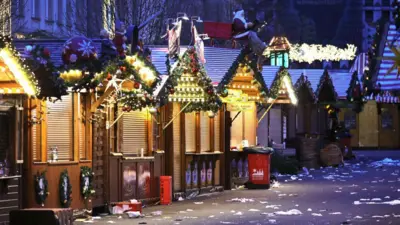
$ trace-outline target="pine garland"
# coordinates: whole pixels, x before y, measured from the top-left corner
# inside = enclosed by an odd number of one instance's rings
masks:
[[[70,181],[70,180],[67,169],[66,169],[62,172],[61,172],[59,184],[59,191],[60,203],[63,208],[68,208],[70,205],[72,201],[72,187]],[[66,183],[63,181],[66,180]]]
[[[50,100],[55,97],[57,100],[61,100],[61,96],[67,95],[67,86],[64,81],[64,80],[60,78],[60,74],[58,70],[51,61],[50,57],[50,53],[49,49],[39,45],[32,45],[32,52],[27,52],[28,55],[24,55],[26,63],[31,69],[34,73],[40,87],[40,93],[37,97],[43,100],[49,99]]]
[[[327,93],[329,98],[335,101],[337,100],[337,94],[331,78],[326,68],[324,72],[325,73],[323,73],[317,86],[317,88],[315,94],[318,99],[318,101],[320,101],[322,92],[321,92],[324,88],[324,87],[328,89],[329,92]]]
[[[257,67],[257,63],[255,59],[250,62],[249,58],[252,53],[252,51],[247,47],[243,48],[227,72],[222,79],[217,88],[219,94],[226,95],[227,91],[227,85],[231,83],[232,80],[236,74],[240,64],[242,64],[249,67],[254,73],[254,77],[256,81],[260,84],[259,89],[259,91],[262,97],[266,97],[268,92],[268,88],[261,73],[259,71]]]
[[[40,88],[38,84],[38,82],[34,74],[29,67],[24,61],[25,60],[21,58],[19,53],[14,46],[13,46],[11,37],[7,36],[0,35],[0,49],[7,49],[11,54],[20,66],[23,71],[26,75],[28,80],[29,85],[34,89],[36,95],[40,93]]]
[[[302,73],[298,80],[296,82],[294,86],[295,91],[297,96],[301,96],[302,94],[302,90],[306,90],[309,95],[310,97],[311,95],[311,102],[315,102],[316,98],[316,97],[314,93],[310,82],[304,74]],[[301,100],[300,98],[299,100]]]
[[[284,77],[288,77],[289,81],[290,81],[290,85],[292,85],[292,82],[291,77],[286,68],[282,67],[281,67],[277,73],[274,79],[269,92],[269,97],[273,99],[276,99],[279,95],[279,90],[281,89]],[[288,88],[292,88],[293,90],[293,87],[286,87]]]

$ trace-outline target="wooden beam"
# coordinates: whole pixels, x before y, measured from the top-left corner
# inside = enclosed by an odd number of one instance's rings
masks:
[[[277,99],[274,99],[274,100],[267,109],[258,121],[258,125],[261,121],[267,114],[274,104]]]
[[[90,110],[93,114],[99,106],[103,103],[105,99],[109,97],[114,91],[116,89],[113,87],[111,87],[107,89],[104,94],[91,105],[91,110]]]
[[[185,108],[189,106],[191,103],[192,102],[189,102],[183,107],[182,108],[178,114],[173,116],[173,118],[163,127],[163,131],[164,130],[175,120],[177,116],[183,112]]]

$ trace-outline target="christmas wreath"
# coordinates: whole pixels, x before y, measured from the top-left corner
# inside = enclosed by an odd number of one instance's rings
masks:
[[[81,167],[80,186],[81,194],[85,200],[91,197],[95,192],[94,188],[93,187],[93,179],[94,173],[93,173],[91,168],[86,166],[82,166],[84,167]]]
[[[35,199],[37,204],[41,205],[43,207],[48,195],[49,195],[48,188],[48,182],[46,178],[46,171],[41,172],[41,174],[38,170],[36,175],[34,175],[35,194]]]
[[[60,201],[62,207],[67,208],[69,207],[72,201],[72,187],[70,181],[69,174],[68,176],[68,171],[65,169],[62,173],[61,171],[59,187]]]

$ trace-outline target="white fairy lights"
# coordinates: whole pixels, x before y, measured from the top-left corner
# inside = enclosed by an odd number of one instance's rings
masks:
[[[332,61],[349,60],[353,60],[356,55],[357,47],[351,44],[347,44],[347,48],[343,49],[337,47],[332,45],[327,45],[325,46],[313,44],[312,45],[304,44],[298,45],[300,44],[295,44],[290,47],[289,54],[290,60],[300,62],[306,62],[310,64],[314,61]]]

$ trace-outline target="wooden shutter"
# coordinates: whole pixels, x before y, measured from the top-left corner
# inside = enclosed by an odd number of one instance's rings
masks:
[[[31,126],[31,143],[32,155],[33,161],[38,161],[40,158],[38,154],[39,153],[37,143],[37,139],[38,135],[37,135],[39,130],[40,124],[34,124],[32,125]],[[31,113],[31,119],[35,121],[37,120],[37,117],[38,113],[37,113],[39,105],[38,107],[32,110]]]
[[[275,143],[280,144],[282,143],[282,126],[281,109],[279,108],[274,109],[272,108],[269,113],[270,113],[270,137]]]
[[[256,108],[254,103],[252,109],[243,113],[244,119],[243,123],[244,129],[244,135],[243,135],[245,140],[248,140],[249,144],[249,146],[253,146],[256,145],[256,135],[257,123],[258,123],[256,115]]]
[[[217,152],[221,151],[220,146],[220,136],[221,132],[220,125],[220,113],[219,113],[215,115],[214,120],[214,151]]]
[[[47,101],[47,108],[48,112],[47,117],[47,155],[48,159],[51,159],[51,155],[50,148],[57,146],[58,148],[58,159],[61,161],[69,160],[73,160],[73,99],[72,94],[62,97],[62,101],[58,101],[54,103]]]
[[[79,158],[82,159],[86,159],[85,143],[86,139],[85,130],[85,117],[84,119],[85,111],[84,113],[85,107],[85,100],[84,102],[85,97],[78,93],[79,96],[78,97],[79,100],[78,105],[78,114],[79,118],[78,127],[78,132],[79,138],[78,136],[79,150]]]
[[[143,148],[146,154],[148,150],[148,120],[147,118],[148,114],[147,110],[142,110],[140,111],[135,111],[127,112],[123,115],[121,120],[122,128],[122,147],[121,151],[124,153],[133,154],[141,154],[141,149]]]
[[[154,151],[161,149],[160,148],[160,130],[161,116],[157,115],[154,115],[154,116],[157,120],[156,122],[153,118],[152,125],[152,133],[153,137],[152,142],[153,140],[152,147]]]
[[[179,116],[172,122],[173,128],[173,170],[174,170],[173,174],[174,180],[173,178],[174,186],[174,190],[176,191],[181,189],[181,178],[180,180],[181,174],[181,145],[180,128],[181,130],[180,123],[180,116]],[[179,103],[173,103],[173,110],[172,114],[175,115],[179,114],[180,110],[180,106]]]
[[[207,112],[200,112],[200,148],[201,152],[205,152],[210,151],[210,119]]]
[[[195,112],[190,112],[192,113],[186,113],[185,116],[185,147],[186,152],[195,152],[196,148],[196,125],[195,127],[196,121],[196,116]],[[174,133],[174,135],[179,135],[179,133]]]
[[[231,128],[231,147],[235,147],[240,148],[242,140],[243,140],[243,112],[241,112],[236,118],[233,122]],[[237,115],[238,111],[232,111],[231,110],[230,115],[232,119]]]

